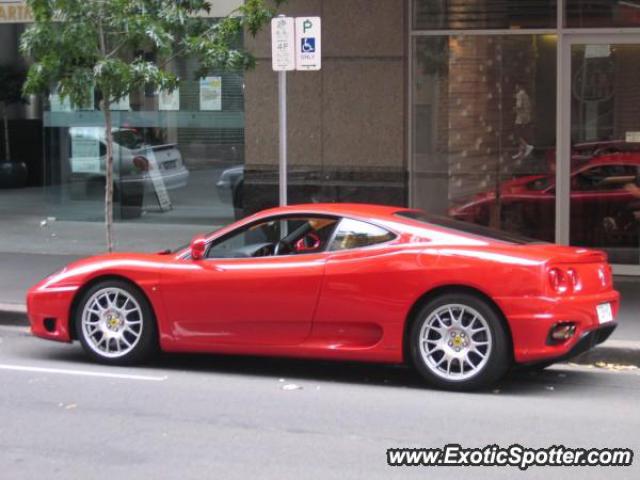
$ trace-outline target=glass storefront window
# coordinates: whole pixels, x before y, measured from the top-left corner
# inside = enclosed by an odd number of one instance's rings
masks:
[[[566,0],[566,26],[574,28],[595,28],[618,27],[640,27],[640,2],[633,0]]]
[[[159,250],[185,243],[194,234],[231,223],[238,216],[233,199],[239,179],[236,173],[244,166],[244,74],[240,72],[208,72],[204,79],[197,78],[198,64],[189,58],[177,58],[169,65],[182,81],[177,92],[138,91],[111,106],[114,132],[114,205],[116,249]],[[90,86],[92,101],[79,107],[62,100],[55,92],[14,102],[0,112],[4,118],[0,146],[0,213],[7,222],[10,216],[19,215],[25,225],[24,238],[34,237],[33,250],[55,253],[90,253],[104,249],[104,199],[106,152],[104,118],[98,107],[100,99]],[[28,66],[18,49],[20,36],[25,28],[25,24],[0,24],[0,81],[8,83],[5,72],[21,70],[25,73]],[[43,227],[35,231],[26,224]],[[9,161],[7,144],[11,146]]]
[[[640,46],[636,44],[622,45],[608,44],[578,45],[572,47],[571,56],[572,86],[571,109],[572,114],[571,137],[572,152],[571,161],[570,239],[572,245],[602,248],[608,252],[610,262],[618,264],[638,264],[640,260],[640,112],[637,107],[639,90],[637,80],[640,75]]]
[[[510,29],[533,28],[555,28],[556,24],[557,0],[527,0],[523,1],[485,0],[413,0],[413,29],[419,30],[458,29],[464,30],[471,29]]]
[[[555,181],[556,37],[552,35],[473,36],[416,37],[413,64],[413,205],[434,214],[447,214],[457,219],[489,226],[543,240],[553,241],[555,224]]]
[[[43,155],[43,136],[41,115],[39,109],[39,99],[35,97],[27,99],[21,97],[21,89],[27,70],[26,63],[19,53],[18,48],[20,36],[24,30],[24,24],[0,24],[0,219],[23,218],[25,213],[36,210],[41,216],[47,206],[42,195],[45,178],[45,165]],[[11,251],[12,243],[1,246],[6,251]],[[0,228],[5,233],[9,228]]]
[[[114,129],[115,200],[118,204],[117,219],[147,223],[224,224],[234,218],[229,190],[220,179],[226,169],[242,165],[244,145],[243,115],[243,76],[238,73],[213,73],[201,80],[194,78],[195,67],[187,60],[178,60],[175,67],[182,80],[178,91],[160,94],[152,91],[138,92],[112,106]],[[51,187],[53,216],[78,221],[100,220],[102,213],[106,146],[102,114],[92,106],[82,110],[61,104],[57,98],[50,98],[43,116],[47,145],[48,161],[53,183],[60,188]]]

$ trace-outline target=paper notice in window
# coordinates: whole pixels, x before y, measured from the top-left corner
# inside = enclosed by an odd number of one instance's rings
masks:
[[[72,137],[71,148],[72,151],[71,162],[72,173],[101,173],[100,143],[98,139],[89,137],[76,136]]]
[[[212,77],[207,77],[200,80],[200,109],[203,111],[222,111],[222,78],[218,76],[214,76]]]
[[[626,132],[625,139],[627,143],[640,143],[640,131],[629,131],[631,132]]]

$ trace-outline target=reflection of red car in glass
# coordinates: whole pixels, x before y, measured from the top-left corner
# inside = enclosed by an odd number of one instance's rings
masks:
[[[572,145],[571,150],[571,168],[575,169],[584,165],[589,161],[597,157],[619,153],[640,152],[640,143],[630,143],[623,140],[610,140],[606,141],[584,142]],[[556,150],[552,148],[545,151],[544,157],[548,171],[555,172],[556,154]]]
[[[580,245],[619,245],[635,241],[637,237],[637,225],[628,205],[638,198],[626,186],[635,183],[640,165],[640,152],[627,152],[603,155],[587,161],[573,171],[571,177],[571,242]],[[554,237],[555,221],[555,174],[520,177],[501,184],[499,197],[501,222],[503,228],[520,232],[540,239],[552,241]],[[449,215],[460,220],[487,225],[497,204],[495,191],[479,193],[469,201],[450,209]]]

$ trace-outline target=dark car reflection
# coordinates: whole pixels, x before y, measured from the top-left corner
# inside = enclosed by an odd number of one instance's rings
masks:
[[[223,203],[231,203],[236,209],[243,209],[244,165],[237,165],[224,170],[221,174],[216,184],[216,188],[220,199]]]

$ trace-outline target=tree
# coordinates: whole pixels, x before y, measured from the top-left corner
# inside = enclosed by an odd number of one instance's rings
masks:
[[[25,72],[19,68],[8,66],[0,66],[0,116],[3,122],[3,132],[2,137],[4,145],[5,161],[12,162],[8,121],[7,109],[10,105],[25,102],[22,93],[22,85],[25,79]]]
[[[91,86],[94,87],[105,122],[106,152],[105,222],[108,252],[113,250],[112,226],[113,222],[113,146],[111,104],[142,88],[171,91],[177,88],[179,80],[166,66],[177,57],[191,55],[198,59],[201,67],[197,74],[201,77],[213,69],[240,70],[252,68],[255,64],[254,58],[247,52],[236,46],[243,31],[247,31],[254,36],[275,13],[265,0],[248,0],[230,15],[212,24],[200,14],[210,11],[209,0],[26,0],[33,13],[34,23],[26,29],[21,40],[21,51],[33,60],[23,89],[26,94],[48,92],[55,89],[62,98],[69,98],[73,105],[85,105],[90,99]],[[275,0],[274,5],[279,5],[284,0]]]

